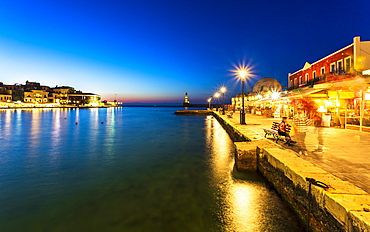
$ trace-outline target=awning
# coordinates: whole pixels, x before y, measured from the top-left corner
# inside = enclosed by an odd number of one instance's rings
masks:
[[[300,98],[304,96],[313,97],[327,97],[325,93],[325,96],[320,94],[320,95],[315,96],[314,94],[316,93],[319,94],[318,92],[325,90],[326,89],[317,89],[309,88],[307,89],[300,89],[300,91],[298,92],[291,92],[290,94],[283,97],[281,98],[286,98],[290,99],[295,98]]]
[[[355,96],[353,91],[338,91],[339,95],[339,98],[342,99],[353,99]],[[328,91],[328,97],[333,98],[337,98],[337,91]]]
[[[327,91],[325,90],[321,90],[323,89],[320,90],[316,92],[310,93],[308,96],[308,97],[313,98],[327,98],[328,96]]]

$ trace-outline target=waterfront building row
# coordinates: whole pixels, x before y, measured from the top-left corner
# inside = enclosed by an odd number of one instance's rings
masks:
[[[360,37],[355,37],[352,44],[345,47],[311,64],[306,62],[302,69],[288,75],[288,86],[285,91],[279,91],[276,87],[265,85],[267,87],[261,91],[254,91],[244,94],[245,108],[249,113],[260,114],[265,114],[272,117],[280,117],[285,116],[292,117],[299,108],[305,109],[307,115],[311,117],[318,114],[323,117],[331,118],[329,125],[345,128],[352,128],[361,130],[366,129],[370,131],[370,41],[360,41]],[[241,93],[232,99],[232,104],[235,109],[241,109]]]
[[[353,43],[336,51],[329,55],[312,63],[306,62],[303,68],[293,73],[288,73],[288,87],[291,89],[295,89],[307,86],[310,86],[316,83],[322,83],[334,80],[347,79],[348,77],[360,74],[364,71],[370,69],[370,41],[361,41],[359,36],[353,38]]]
[[[76,90],[72,87],[67,86],[55,87],[54,88],[47,86],[40,85],[40,83],[26,81],[25,85],[20,84],[10,85],[6,85],[0,82],[0,105],[4,106],[29,105],[48,105],[53,106],[57,105],[82,106],[99,106],[101,99],[99,95],[92,93],[85,93]]]

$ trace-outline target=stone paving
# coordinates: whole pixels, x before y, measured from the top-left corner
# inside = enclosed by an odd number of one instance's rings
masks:
[[[310,127],[305,140],[304,144],[296,144],[292,146],[288,146],[279,142],[280,145],[294,151],[303,159],[310,162],[337,177],[343,180],[351,183],[370,194],[370,133],[351,130],[328,127],[324,127],[320,128]],[[249,130],[254,132],[255,136],[264,137],[264,133],[263,128],[271,128],[272,121],[280,121],[280,119],[269,118],[262,116],[246,114],[246,125],[240,125],[240,116],[239,112],[235,112],[232,118],[228,118],[227,115],[219,115],[223,118],[229,120],[243,133]],[[319,137],[321,137],[323,142],[323,148],[322,152],[317,152]],[[306,155],[297,153],[304,145],[309,153]],[[292,132],[292,139],[294,140],[295,136]]]

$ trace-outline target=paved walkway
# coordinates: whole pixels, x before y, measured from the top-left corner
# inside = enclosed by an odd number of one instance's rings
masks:
[[[293,150],[297,152],[297,156],[310,162],[341,179],[350,182],[370,194],[370,133],[338,128],[329,128],[325,127],[318,129],[314,127],[310,127],[305,140],[304,144],[298,144],[291,146],[284,145],[280,141],[280,145]],[[238,129],[243,133],[243,128],[251,130],[261,137],[264,137],[263,128],[271,128],[272,121],[280,121],[280,119],[268,118],[256,115],[246,114],[246,121],[247,125],[240,125],[240,115],[237,111],[230,120],[235,124],[237,124]],[[323,141],[323,152],[317,152],[319,135],[321,136]],[[298,152],[302,146],[306,146],[308,152],[307,156],[298,154]],[[226,118],[226,115],[219,115],[222,117]],[[292,139],[294,140],[294,134],[292,134]]]

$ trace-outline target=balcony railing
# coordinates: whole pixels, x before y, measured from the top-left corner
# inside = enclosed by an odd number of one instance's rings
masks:
[[[342,70],[341,71],[337,71],[329,73],[324,74],[306,82],[301,84],[297,86],[297,85],[287,88],[287,90],[291,90],[299,88],[308,87],[312,87],[316,84],[334,81],[337,81],[345,79],[354,77],[355,75],[356,74],[348,73],[347,73]]]

